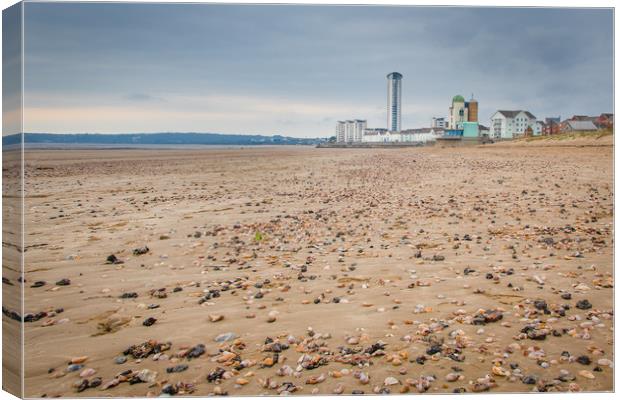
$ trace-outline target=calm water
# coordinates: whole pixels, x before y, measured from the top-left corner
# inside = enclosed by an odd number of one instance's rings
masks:
[[[56,143],[25,143],[25,150],[36,150],[40,149],[53,150],[82,149],[157,149],[161,150],[206,149],[227,149],[262,148],[287,147],[291,146],[296,147],[314,147],[314,145],[275,145],[271,144],[265,145],[212,145],[190,144],[101,144],[78,144]],[[20,145],[10,145],[8,146],[3,146],[3,151],[18,150]]]

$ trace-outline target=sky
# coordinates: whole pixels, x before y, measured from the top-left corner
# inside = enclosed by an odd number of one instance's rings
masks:
[[[431,117],[446,117],[453,95],[474,96],[480,104],[480,122],[488,126],[491,114],[498,109],[526,109],[541,119],[545,117],[613,112],[613,14],[611,9],[474,8],[433,7],[232,5],[214,4],[26,3],[24,14],[24,131],[57,133],[196,132],[275,134],[298,137],[324,137],[333,135],[337,120],[366,119],[369,127],[386,128],[387,74],[395,70],[403,74],[402,129],[430,126]]]

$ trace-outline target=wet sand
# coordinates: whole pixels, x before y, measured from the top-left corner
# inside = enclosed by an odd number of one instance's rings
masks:
[[[293,147],[181,151],[169,150],[29,151],[26,156],[26,312],[33,315],[25,325],[25,396],[141,396],[165,394],[228,395],[437,392],[609,391],[613,389],[613,268],[613,147],[565,148],[542,147],[510,148],[489,146],[484,148],[336,149]],[[123,365],[114,362],[127,349],[151,340],[142,353],[130,350]],[[215,342],[216,336],[232,332],[229,341]]]

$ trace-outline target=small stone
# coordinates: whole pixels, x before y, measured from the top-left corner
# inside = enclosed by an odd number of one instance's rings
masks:
[[[180,364],[172,367],[168,367],[166,370],[167,373],[175,373],[182,372],[188,369],[188,365],[186,364]]]
[[[492,373],[497,376],[509,376],[511,375],[510,371],[498,366],[493,366],[492,369]]]
[[[123,263],[122,261],[117,258],[114,254],[110,255],[106,258],[106,263],[109,264],[119,264]]]
[[[458,380],[460,376],[459,374],[455,373],[450,373],[445,376],[446,381],[450,382],[454,382]]]
[[[267,320],[268,323],[272,323],[276,321],[277,311],[272,311],[268,313]]]
[[[537,380],[538,379],[534,376],[530,375],[522,378],[522,382],[525,384],[533,385],[536,384]]]
[[[127,357],[123,356],[119,356],[114,359],[115,364],[123,364],[127,361]]]
[[[88,358],[87,356],[78,356],[80,357],[75,357],[70,360],[70,363],[73,364],[81,364],[85,362]]]
[[[155,382],[157,376],[157,372],[147,369],[142,369],[136,376],[141,382],[150,383]]]
[[[143,321],[143,325],[149,327],[147,326],[152,326],[157,320],[158,319],[151,317],[149,317]]]
[[[83,365],[81,364],[71,364],[66,368],[67,372],[74,372],[79,370],[83,368]]]
[[[587,379],[595,379],[595,377],[592,373],[592,372],[585,370],[580,370],[578,374],[583,377]]]
[[[592,304],[586,299],[582,300],[581,300],[576,303],[576,308],[583,310],[586,310],[592,308]]]
[[[384,381],[384,386],[389,386],[399,384],[399,382],[396,378],[392,377],[386,377]]]
[[[91,376],[95,374],[96,372],[94,369],[90,368],[86,368],[80,373],[80,377],[82,378],[86,378]]]
[[[223,320],[224,318],[224,316],[220,314],[210,314],[209,316],[209,320],[212,322],[218,322]]]
[[[149,252],[149,248],[146,246],[138,248],[137,248],[133,250],[133,255],[141,255],[145,254]]]
[[[591,363],[591,359],[586,355],[581,355],[583,356],[579,356],[576,360],[579,364],[586,365],[590,365]]]
[[[214,339],[215,342],[224,342],[236,339],[238,337],[235,333],[231,332],[226,332],[228,333],[223,333],[216,336]]]

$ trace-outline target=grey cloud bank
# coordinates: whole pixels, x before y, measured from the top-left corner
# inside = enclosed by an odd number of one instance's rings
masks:
[[[613,15],[610,9],[562,9],[450,8],[359,6],[258,6],[193,4],[27,3],[25,11],[25,131],[68,133],[72,132],[187,131],[275,134],[303,137],[331,136],[337,119],[365,118],[372,127],[385,126],[386,73],[397,70],[403,74],[403,128],[428,126],[432,116],[445,116],[452,96],[458,92],[467,98],[473,93],[480,102],[480,118],[483,125],[497,108],[525,108],[539,117],[613,111]]]

